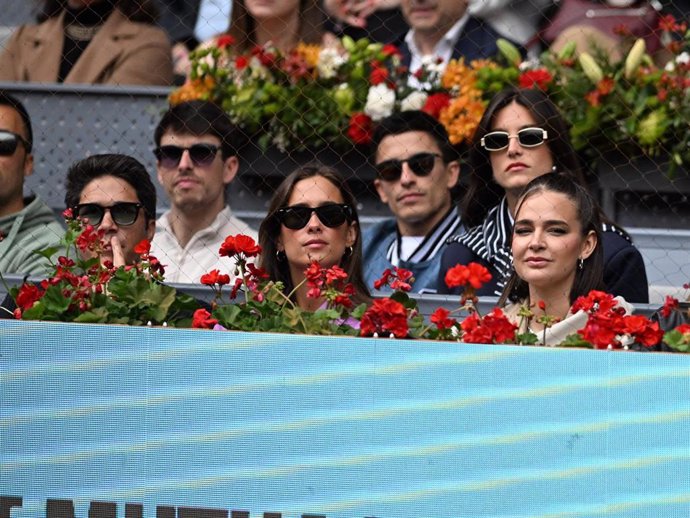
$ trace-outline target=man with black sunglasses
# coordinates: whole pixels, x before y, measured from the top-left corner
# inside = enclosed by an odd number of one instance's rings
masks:
[[[174,106],[164,115],[155,131],[157,170],[158,180],[165,190],[170,202],[170,208],[158,219],[152,252],[166,267],[166,281],[181,283],[199,283],[201,276],[215,268],[223,272],[233,272],[234,264],[227,258],[219,256],[219,248],[227,236],[241,233],[258,240],[257,232],[246,223],[233,215],[227,199],[226,188],[233,180],[239,168],[237,150],[243,140],[243,135],[221,108],[211,102],[191,101]]]
[[[395,217],[378,223],[363,232],[363,250],[367,285],[371,288],[374,282],[386,269],[395,266],[411,270],[415,279],[412,289],[417,292],[435,292],[442,253],[450,236],[460,233],[463,227],[458,213],[453,206],[451,192],[457,183],[460,169],[456,155],[443,125],[431,116],[421,111],[407,111],[390,116],[379,123],[373,138],[374,159],[377,176],[374,184],[382,202],[387,204]]]
[[[45,258],[34,253],[34,251],[58,245],[65,232],[51,209],[37,196],[24,197],[24,179],[33,172],[32,142],[33,138],[31,123],[28,113],[20,101],[10,94],[0,91],[0,274],[16,274],[43,275],[49,265]]]

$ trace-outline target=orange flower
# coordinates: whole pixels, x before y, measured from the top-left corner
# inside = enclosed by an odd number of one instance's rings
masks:
[[[465,141],[471,140],[482,116],[485,108],[485,104],[481,99],[478,91],[474,91],[469,95],[465,96],[461,95],[453,99],[440,113],[439,120],[445,127],[448,132],[451,143],[455,145]]]
[[[171,93],[169,97],[169,102],[171,106],[174,106],[184,102],[196,100],[208,100],[215,86],[215,81],[211,76],[207,75],[203,79],[201,78],[190,80],[182,86]]]

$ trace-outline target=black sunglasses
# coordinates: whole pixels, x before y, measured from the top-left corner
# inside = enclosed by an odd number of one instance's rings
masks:
[[[174,168],[178,166],[183,155],[184,151],[189,151],[190,158],[195,166],[201,167],[205,167],[211,164],[221,147],[214,145],[201,143],[195,144],[189,147],[181,147],[173,145],[166,145],[155,148],[153,152],[161,166],[167,168]]]
[[[407,163],[409,167],[416,176],[427,176],[432,172],[434,167],[436,158],[441,158],[440,154],[424,152],[418,153],[406,159],[393,159],[384,161],[375,165],[377,173],[380,178],[386,181],[396,181],[402,176],[402,167],[403,163]]]
[[[480,141],[481,145],[488,151],[498,151],[507,148],[511,138],[517,138],[519,143],[522,147],[536,147],[544,143],[548,136],[547,131],[541,128],[530,127],[519,130],[516,135],[509,135],[509,133],[504,131],[497,131],[491,132],[482,137]]]
[[[6,130],[0,130],[0,156],[11,156],[15,151],[20,142],[28,153],[29,147],[28,142],[24,138],[17,134]]]
[[[129,226],[135,223],[138,217],[139,209],[143,208],[142,204],[131,202],[119,202],[107,207],[92,203],[86,203],[77,205],[74,209],[74,216],[80,218],[87,220],[89,224],[95,227],[99,226],[103,219],[105,212],[109,210],[112,220],[119,226]]]
[[[293,230],[298,230],[304,228],[309,221],[313,212],[315,212],[320,221],[326,226],[330,228],[338,227],[347,221],[352,221],[354,217],[353,209],[348,204],[333,204],[322,205],[318,207],[298,206],[285,207],[278,210],[277,213],[278,220],[287,228]]]

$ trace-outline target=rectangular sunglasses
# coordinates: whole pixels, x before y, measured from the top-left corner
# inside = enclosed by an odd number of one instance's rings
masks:
[[[541,128],[531,127],[519,130],[516,135],[511,136],[507,131],[495,131],[488,133],[480,139],[480,143],[487,151],[498,151],[508,147],[511,138],[517,138],[519,143],[523,147],[535,147],[544,143],[548,136],[547,131]]]
[[[22,137],[16,133],[4,130],[0,130],[0,156],[10,156],[15,152],[18,145],[20,142],[24,146],[27,151],[29,151],[29,146],[27,141]]]
[[[131,202],[118,202],[109,207],[105,207],[94,203],[86,203],[77,205],[74,209],[74,216],[86,220],[88,224],[98,227],[102,221],[106,211],[109,211],[112,219],[119,226],[129,226],[135,223],[138,217],[139,209],[143,208],[142,204]]]
[[[293,230],[298,230],[304,228],[310,220],[312,213],[315,212],[320,221],[326,226],[330,228],[335,228],[341,225],[347,221],[352,221],[354,218],[353,209],[347,204],[326,204],[318,207],[296,206],[291,206],[282,208],[277,211],[278,220],[287,228]]]
[[[441,158],[440,154],[426,152],[422,152],[411,156],[406,159],[393,159],[384,161],[379,163],[375,166],[378,176],[385,181],[396,181],[402,176],[402,164],[407,162],[408,166],[415,175],[423,177],[429,175],[433,170],[436,158]]]
[[[221,147],[211,144],[207,144],[202,143],[196,144],[189,147],[183,147],[172,145],[167,145],[158,147],[153,150],[155,156],[162,167],[169,168],[174,168],[178,166],[183,155],[184,151],[188,151],[191,160],[195,166],[202,167],[208,166],[214,159],[220,148]]]

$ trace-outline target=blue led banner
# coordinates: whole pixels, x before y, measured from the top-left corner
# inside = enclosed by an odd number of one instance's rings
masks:
[[[0,518],[49,517],[140,518],[303,517],[447,518],[497,516],[635,516],[690,516],[690,356],[683,355],[474,345],[386,339],[368,339],[4,321],[0,325]]]

